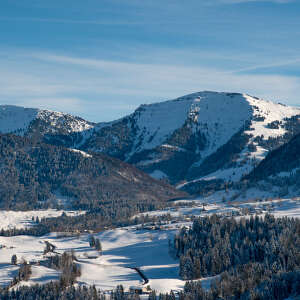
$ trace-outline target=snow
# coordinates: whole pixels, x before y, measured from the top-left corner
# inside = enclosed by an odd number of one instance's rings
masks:
[[[275,175],[276,176],[270,176],[273,177],[287,177],[294,176],[299,170],[300,172],[300,168],[298,167],[299,168],[295,168],[290,171],[286,172],[281,172]]]
[[[178,276],[178,262],[169,256],[168,251],[168,238],[173,235],[173,231],[165,232],[159,231],[151,232],[143,230],[137,231],[133,229],[117,229],[104,232],[98,235],[101,241],[104,250],[103,255],[93,261],[93,266],[89,263],[81,264],[82,268],[82,274],[80,281],[90,284],[94,284],[98,287],[105,290],[115,287],[116,283],[123,284],[126,289],[130,286],[141,286],[141,279],[138,274],[128,267],[139,267],[149,279],[149,284],[151,288],[161,292],[184,287],[184,282]]]
[[[20,106],[6,105],[0,105],[0,133],[14,133],[19,135],[23,135],[26,133],[31,122],[37,119],[43,120],[50,123],[51,127],[47,128],[47,132],[55,132],[58,128],[62,128],[69,133],[76,132],[80,132],[84,135],[83,131],[88,131],[94,127],[95,125],[82,119],[71,115],[53,111],[47,110],[43,110],[32,108],[25,108]]]
[[[22,236],[8,237],[0,237],[0,286],[6,286],[16,274],[18,267],[10,264],[11,255],[16,254],[19,260],[23,258],[33,263],[43,259],[44,242],[48,240],[56,246],[59,253],[73,249],[83,272],[77,282],[81,285],[93,285],[104,290],[110,290],[121,284],[127,289],[131,286],[142,286],[143,282],[133,267],[139,267],[149,280],[149,286],[159,292],[166,292],[183,288],[185,282],[180,279],[178,261],[173,259],[168,252],[168,242],[181,226],[191,226],[191,216],[208,216],[213,214],[241,216],[246,207],[262,214],[269,212],[278,217],[286,216],[300,218],[300,198],[292,198],[293,192],[289,190],[286,199],[277,199],[279,187],[268,188],[267,184],[259,183],[257,187],[244,190],[217,191],[209,196],[176,201],[177,207],[170,207],[162,210],[145,213],[151,216],[169,214],[174,218],[178,218],[177,223],[165,225],[159,230],[137,230],[137,226],[104,231],[95,235],[102,243],[103,255],[99,256],[97,252],[89,247],[88,235],[81,235],[77,237],[64,237],[54,233],[41,237]],[[132,116],[137,122],[137,137],[131,154],[160,146],[173,151],[185,151],[185,149],[169,144],[168,140],[176,130],[182,127],[188,119],[191,131],[203,133],[207,140],[206,148],[197,150],[202,157],[198,164],[228,141],[232,136],[246,125],[246,121],[251,119],[253,115],[264,117],[264,120],[252,120],[251,130],[245,132],[253,135],[249,142],[256,144],[256,152],[249,152],[247,147],[241,152],[235,167],[221,169],[193,181],[203,180],[208,181],[218,179],[237,181],[245,174],[251,171],[254,165],[265,157],[268,151],[254,142],[255,137],[264,135],[264,139],[283,135],[285,131],[281,124],[278,129],[268,128],[268,124],[274,121],[285,122],[284,118],[300,114],[300,109],[289,107],[255,98],[244,94],[236,94],[200,92],[162,103],[141,106]],[[0,106],[0,131],[24,134],[32,120],[39,118],[49,121],[54,128],[64,128],[69,132],[81,132],[86,138],[92,133],[93,125],[81,119],[60,113],[10,106]],[[1,224],[0,229],[33,227],[32,217],[56,217],[62,214],[64,210],[42,210],[24,212],[0,211]],[[39,265],[32,265],[33,274],[28,282],[21,282],[20,285],[29,285],[37,283],[45,283],[59,278],[59,272]],[[163,171],[155,168],[150,175],[157,179],[168,178]],[[140,166],[160,162],[159,158],[149,156],[146,160],[139,162]],[[89,153],[78,150],[68,149],[86,157],[92,157]],[[209,287],[212,278],[202,279],[205,288]],[[277,175],[283,177],[296,173],[296,169],[291,172],[283,172]],[[97,124],[97,129],[116,123]],[[65,211],[69,216],[84,212]],[[62,202],[67,202],[67,199],[60,198]],[[119,176],[127,176],[120,171]]]
[[[192,223],[188,221],[194,216],[200,217],[209,216],[215,214],[226,216],[243,216],[243,208],[253,208],[258,213],[262,215],[267,212],[272,214],[277,217],[289,217],[300,218],[300,197],[286,198],[281,198],[275,197],[270,194],[264,193],[262,191],[258,191],[254,189],[249,190],[247,196],[241,195],[233,200],[231,198],[239,191],[227,191],[229,192],[220,191],[206,197],[197,197],[193,199],[183,199],[175,201],[177,207],[170,207],[160,210],[143,213],[136,216],[142,215],[155,216],[169,215],[181,221],[174,225],[173,229],[183,226],[190,226]]]
[[[239,181],[243,175],[248,173],[268,154],[268,150],[259,145],[255,139],[263,136],[263,139],[274,138],[284,135],[286,131],[284,127],[286,119],[300,114],[300,108],[286,106],[250,96],[246,94],[210,92],[204,91],[180,97],[174,100],[140,106],[132,115],[126,117],[129,121],[127,126],[134,126],[136,131],[131,151],[125,159],[129,160],[132,155],[147,150],[153,150],[159,147],[179,152],[186,151],[183,146],[172,145],[170,141],[174,133],[185,125],[194,133],[199,133],[205,137],[206,145],[199,145],[195,152],[201,158],[192,165],[197,168],[209,156],[215,152],[241,130],[247,134],[251,135],[249,142],[241,152],[236,161],[236,166],[211,173],[202,178],[195,178],[195,180],[207,180],[207,178],[223,179],[227,181]],[[163,161],[164,157],[155,153],[148,153],[147,158],[136,163],[139,167],[154,165]],[[156,178],[161,178],[163,170],[155,169],[150,175]],[[275,121],[279,122],[278,128],[270,128],[269,124]],[[115,124],[118,120],[113,122],[102,124],[99,129]],[[248,144],[255,145],[257,149],[248,149]],[[246,130],[249,123],[251,130]]]
[[[300,218],[300,198],[295,198],[297,199],[275,199],[267,201],[255,202],[248,202],[239,206],[244,207],[248,207],[263,208],[264,210],[268,210],[273,215],[276,217],[285,217],[296,218]]]
[[[149,174],[149,175],[155,179],[161,180],[160,179],[168,178],[168,176],[163,172],[159,170],[154,170],[153,172]]]
[[[251,106],[246,100],[245,96],[241,94],[235,94],[233,97],[232,94],[212,92],[199,92],[172,100],[148,105],[143,105],[132,115],[135,117],[138,130],[135,146],[134,146],[131,154],[160,146],[171,148],[177,151],[186,151],[184,149],[170,145],[166,142],[173,132],[182,127],[187,120],[192,120],[192,131],[199,131],[206,136],[208,143],[205,150],[201,152],[203,158],[216,151],[219,147],[227,142],[232,136],[235,133],[245,125],[245,121],[251,119]]]
[[[31,220],[33,216],[35,220],[37,216],[39,219],[47,217],[56,217],[61,216],[63,212],[70,216],[78,215],[83,213],[85,212],[75,211],[67,211],[61,210],[50,209],[46,210],[26,211],[6,211],[0,210],[0,217],[1,221],[0,225],[0,229],[8,229],[13,228],[15,227],[19,229],[34,226],[35,223]]]
[[[19,285],[29,285],[37,283],[45,283],[59,278],[59,272],[35,263],[44,259],[43,252],[46,240],[55,245],[58,253],[74,250],[76,256],[82,272],[78,280],[78,285],[93,285],[105,291],[113,290],[117,285],[121,284],[127,289],[131,286],[143,287],[143,281],[137,272],[130,268],[137,267],[148,277],[150,287],[158,292],[167,292],[182,289],[185,283],[179,276],[179,262],[171,257],[168,250],[169,239],[173,239],[175,233],[183,226],[191,227],[191,216],[208,216],[216,213],[224,216],[241,218],[244,208],[249,208],[263,215],[268,212],[278,217],[286,216],[300,218],[300,198],[274,199],[259,201],[250,200],[225,202],[221,201],[221,191],[217,196],[208,198],[184,199],[176,201],[176,207],[171,207],[163,210],[144,213],[151,215],[159,215],[170,214],[174,218],[175,222],[163,224],[159,230],[142,229],[140,225],[113,229],[94,234],[95,238],[99,238],[103,249],[102,256],[95,250],[89,247],[89,238],[87,234],[71,237],[66,237],[53,233],[40,237],[26,236],[0,237],[0,286],[8,285],[11,279],[16,275],[17,267],[10,264],[11,255],[16,254],[19,262],[23,257],[32,264],[33,273],[29,281],[20,283]],[[208,288],[214,278],[201,278],[204,288]],[[227,197],[231,196],[235,191],[228,191]],[[17,220],[11,220],[16,224]],[[30,212],[27,217],[31,216]]]
[[[173,150],[180,152],[186,152],[186,150],[180,147],[167,144],[162,144],[161,147]]]
[[[15,289],[21,286],[29,286],[37,284],[44,284],[48,283],[52,281],[58,281],[60,276],[60,272],[56,270],[45,267],[43,266],[35,265],[31,267],[32,273],[30,277],[30,280],[26,281],[22,281],[13,287]]]
[[[179,200],[175,203],[182,203],[181,207],[175,207],[168,208],[161,210],[148,212],[139,214],[140,215],[156,216],[160,216],[169,214],[173,217],[182,217],[203,216],[207,216],[215,214],[226,214],[239,211],[238,208],[231,205],[227,205],[222,203],[207,203],[204,207],[202,201],[194,200]],[[185,206],[184,203],[188,203],[193,201],[194,205],[190,206]]]
[[[266,101],[261,99],[257,99],[250,96],[246,95],[247,100],[252,107],[256,107],[259,109],[255,109],[255,113],[260,116],[264,117],[266,119],[263,121],[258,121],[252,122],[251,129],[248,133],[246,130],[246,133],[253,134],[254,138],[258,136],[264,136],[264,139],[268,139],[269,137],[273,137],[282,136],[286,132],[284,128],[280,125],[278,129],[272,129],[267,127],[267,123],[268,124],[274,121],[280,121],[284,124],[285,123],[284,119],[300,114],[300,109],[296,107],[292,107],[274,103],[270,101]]]
[[[226,181],[238,181],[268,154],[268,150],[258,145],[255,138],[263,136],[264,139],[281,136],[286,133],[284,128],[285,118],[300,115],[300,108],[291,107],[252,97],[246,94],[221,93],[204,91],[184,96],[173,100],[141,106],[131,115],[124,118],[132,121],[127,124],[136,128],[136,134],[131,152],[126,156],[127,161],[134,154],[146,150],[150,150],[159,147],[179,152],[186,151],[183,147],[172,145],[169,140],[175,132],[186,124],[195,133],[200,133],[207,139],[204,148],[199,147],[196,152],[201,158],[193,164],[193,168],[199,166],[205,158],[214,153],[223,145],[227,143],[238,131],[245,129],[247,124],[251,121],[250,129],[244,132],[251,135],[249,143],[256,146],[255,152],[250,152],[247,144],[240,154],[235,167],[222,169],[195,180],[201,180],[222,179]],[[5,105],[0,107],[0,132],[16,132],[21,135],[25,133],[31,121],[38,118],[49,124],[45,132],[54,133],[61,129],[68,133],[77,132],[82,134],[81,144],[95,132],[122,121],[122,119],[106,123],[93,124],[80,118],[58,112]],[[152,153],[135,165],[142,167],[157,164],[163,161],[165,158]],[[160,179],[167,176],[163,170],[155,169],[150,175],[155,178]],[[268,124],[279,121],[279,128],[269,128]],[[88,153],[82,151],[81,154],[85,157],[91,157]],[[116,137],[115,143],[119,142]]]
[[[180,184],[175,187],[179,189],[190,183],[195,183],[201,181],[210,181],[219,179],[223,179],[225,181],[229,181],[236,182],[240,181],[243,176],[247,174],[252,170],[251,165],[247,164],[244,165],[225,169],[220,169],[215,172],[209,174],[200,178]]]
[[[252,119],[250,129],[244,133],[252,135],[248,144],[253,143],[256,147],[256,151],[250,153],[246,145],[245,149],[241,153],[237,163],[239,163],[236,167],[220,170],[209,174],[196,180],[207,180],[207,178],[222,179],[235,182],[240,180],[242,176],[250,172],[256,164],[265,158],[268,153],[268,150],[260,146],[255,142],[255,138],[263,136],[265,140],[271,137],[276,137],[284,135],[286,131],[283,127],[286,118],[290,118],[293,116],[300,114],[300,109],[298,108],[286,106],[280,104],[276,104],[272,102],[259,99],[246,95],[242,95],[253,111],[253,116],[263,117],[264,121]],[[281,124],[278,129],[269,128],[267,124],[278,120]],[[240,115],[240,110],[236,107],[232,105],[232,115]]]
[[[140,267],[141,269],[149,279],[149,283],[151,287],[159,291],[168,291],[171,289],[183,288],[184,282],[178,276],[178,262],[169,256],[168,251],[168,238],[173,237],[174,231],[159,231],[151,232],[144,230],[135,231],[135,228],[125,228],[106,231],[95,236],[101,239],[103,251],[103,255],[93,259],[86,258],[89,256],[93,256],[98,253],[89,247],[87,235],[82,235],[78,238],[61,238],[53,234],[42,237],[19,236],[13,237],[0,237],[0,244],[6,246],[0,250],[0,265],[1,269],[0,282],[4,285],[8,284],[15,274],[16,267],[10,265],[11,255],[16,254],[19,260],[23,258],[30,262],[36,262],[43,259],[44,241],[48,240],[56,246],[58,252],[62,253],[66,251],[74,250],[76,254],[83,273],[78,279],[78,283],[84,285],[95,284],[97,288],[104,290],[109,290],[114,288],[119,284],[123,284],[125,288],[132,286],[142,286],[142,281],[138,273],[129,267]],[[59,274],[58,272],[42,266],[34,265],[32,276],[28,282],[22,283],[27,285],[37,283],[44,283],[58,278]]]
[[[77,117],[75,117],[69,114],[64,114],[64,113],[47,110],[39,110],[38,116],[36,116],[40,119],[50,122],[51,126],[48,130],[49,131],[56,131],[55,128],[62,128],[68,132],[69,133],[77,132],[81,132],[89,130],[93,128],[94,126],[95,125],[82,119]]]
[[[80,154],[84,157],[88,158],[92,158],[92,155],[88,154],[87,152],[76,149],[69,149],[70,151],[75,152]]]
[[[17,266],[10,265],[9,263],[0,263],[0,287],[4,287],[9,285],[11,281],[18,273],[18,271],[19,267]]]

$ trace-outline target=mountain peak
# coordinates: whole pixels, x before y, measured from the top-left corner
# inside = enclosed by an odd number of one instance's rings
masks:
[[[104,152],[134,164],[148,173],[163,178],[167,178],[173,183],[186,179],[190,180],[205,177],[210,177],[223,180],[226,176],[229,180],[239,180],[243,174],[249,172],[257,162],[263,159],[270,150],[283,141],[288,140],[292,133],[290,129],[294,116],[300,115],[300,109],[273,103],[247,94],[226,92],[202,91],[175,98],[176,99],[141,106],[132,114],[118,121],[105,124],[83,145],[84,149]]]

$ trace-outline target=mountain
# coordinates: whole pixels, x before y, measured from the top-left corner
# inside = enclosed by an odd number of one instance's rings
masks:
[[[42,110],[33,108],[27,108],[9,105],[0,105],[0,133],[11,133],[32,138],[36,140],[47,142],[51,144],[62,145],[70,147],[77,145],[82,142],[88,133],[93,130],[95,124],[91,122],[86,121],[82,118],[63,113],[46,110]]]
[[[29,138],[8,134],[0,134],[0,208],[23,209],[45,207],[57,204],[79,209],[100,209],[103,214],[107,213],[112,214],[119,210],[134,213],[159,207],[167,200],[186,195],[163,182],[157,181],[134,167],[117,159],[102,154],[88,153],[78,150],[46,144]]]
[[[162,179],[192,194],[207,193],[214,190],[222,189],[233,183],[238,182],[253,170],[267,155],[271,151],[290,141],[293,136],[300,132],[300,109],[264,100],[244,94],[234,93],[200,92],[180,97],[176,99],[147,105],[142,105],[131,114],[115,121],[95,124],[71,115],[41,110],[34,110],[7,106],[0,108],[0,132],[11,132],[51,144],[74,148],[87,152],[104,153],[133,165],[157,179]],[[19,119],[26,120],[23,124]]]
[[[164,178],[171,183],[189,191],[197,193],[205,186],[218,186],[228,182],[236,182],[251,171],[269,152],[290,140],[296,133],[300,132],[300,125],[298,121],[300,114],[300,109],[270,102],[244,94],[233,93],[199,92],[169,101],[141,106],[132,114],[114,122],[98,124],[94,133],[82,144],[81,149],[105,153],[135,165],[152,176],[159,179]]]

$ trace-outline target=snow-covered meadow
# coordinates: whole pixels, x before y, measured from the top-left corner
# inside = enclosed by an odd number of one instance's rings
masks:
[[[169,254],[169,239],[173,239],[175,233],[183,226],[191,226],[191,216],[207,216],[215,213],[227,216],[241,217],[246,214],[260,214],[271,213],[278,217],[284,216],[293,217],[300,217],[300,198],[286,199],[271,199],[260,201],[247,201],[223,202],[212,197],[210,199],[178,200],[175,206],[160,211],[148,212],[149,216],[170,214],[173,220],[168,222],[163,222],[158,226],[143,226],[139,225],[108,230],[93,235],[101,240],[103,251],[101,255],[89,245],[89,234],[83,234],[72,237],[67,237],[54,233],[40,237],[26,236],[0,237],[0,286],[7,286],[18,272],[18,266],[11,265],[11,257],[16,253],[19,263],[23,258],[32,264],[32,274],[28,282],[21,281],[18,285],[29,285],[38,283],[43,284],[52,280],[58,280],[60,275],[59,271],[46,267],[41,263],[45,258],[43,253],[45,246],[45,240],[57,246],[56,251],[60,253],[73,250],[81,267],[81,276],[77,278],[79,285],[94,285],[101,290],[108,291],[121,284],[127,289],[131,286],[143,286],[144,282],[140,275],[133,268],[139,268],[149,280],[148,285],[158,292],[165,292],[182,289],[185,283],[179,276],[179,262]],[[34,226],[31,217],[56,216],[61,215],[62,211],[48,210],[50,211],[22,212],[0,212],[3,221],[1,228]],[[204,286],[209,286],[212,278],[202,279]],[[65,212],[69,214],[76,214],[73,212]]]
[[[94,236],[101,240],[103,251],[102,256],[89,246],[89,239],[88,235],[82,235],[79,237],[58,237],[55,233],[41,237],[18,236],[10,237],[0,237],[0,244],[2,247],[0,251],[0,285],[5,287],[16,276],[18,267],[10,264],[12,255],[16,254],[19,262],[23,259],[33,264],[33,273],[29,282],[22,282],[19,284],[24,284],[45,283],[59,278],[59,272],[42,266],[34,264],[45,259],[43,253],[46,240],[57,246],[56,251],[60,253],[73,250],[76,255],[81,268],[82,275],[78,279],[78,284],[89,285],[93,285],[103,290],[111,290],[121,283],[126,289],[130,286],[142,286],[143,281],[137,272],[131,268],[136,267],[140,268],[149,280],[149,285],[154,289],[160,291],[168,291],[171,289],[178,289],[183,287],[184,283],[178,276],[178,262],[171,257],[168,252],[168,240],[174,234],[174,230],[162,230],[150,232],[146,230],[138,230],[134,227],[129,228],[119,229],[105,231]]]
[[[84,211],[70,211],[51,209],[46,210],[14,211],[0,210],[0,229],[10,229],[14,227],[18,229],[25,228],[32,226],[34,226],[37,216],[39,219],[44,218],[48,218],[61,216],[64,213],[69,216],[73,216],[85,213]]]

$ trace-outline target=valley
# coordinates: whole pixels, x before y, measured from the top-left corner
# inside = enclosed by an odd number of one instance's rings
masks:
[[[233,217],[237,219],[244,217],[249,218],[254,215],[262,216],[266,214],[271,214],[278,217],[300,218],[300,198],[288,199],[270,199],[252,202],[251,201],[224,203],[220,200],[199,198],[191,200],[184,199],[175,201],[174,205],[168,208],[142,214],[157,217],[157,221],[107,230],[100,232],[75,234],[59,233],[52,233],[38,237],[24,235],[8,237],[0,236],[0,258],[1,272],[0,283],[2,287],[8,286],[16,274],[18,267],[11,265],[10,259],[15,253],[20,261],[24,259],[32,265],[32,275],[28,281],[20,281],[15,288],[25,285],[43,284],[58,280],[60,276],[60,271],[44,266],[43,262],[51,253],[44,255],[45,240],[56,246],[55,253],[61,254],[73,251],[76,257],[76,261],[81,269],[81,276],[77,278],[77,285],[93,285],[104,293],[109,294],[118,285],[122,285],[127,292],[132,285],[142,289],[147,286],[152,290],[163,293],[179,291],[183,289],[185,282],[179,275],[179,261],[170,253],[169,241],[174,239],[175,234],[183,227],[187,228],[191,227],[193,218],[210,216],[217,214],[226,218]],[[47,216],[52,217],[61,213],[60,211],[52,210],[48,211],[18,212],[5,212],[6,215],[19,215],[16,219],[11,218],[10,226],[36,226],[31,224],[31,216],[42,218]],[[101,241],[102,249],[101,253],[90,247],[89,240],[92,235]],[[136,271],[132,269],[137,267],[144,273],[149,282],[145,285],[143,280]],[[201,279],[202,285],[209,288],[211,280],[210,276]],[[160,216],[168,216],[168,221],[160,221]],[[67,215],[75,213],[66,211]]]

